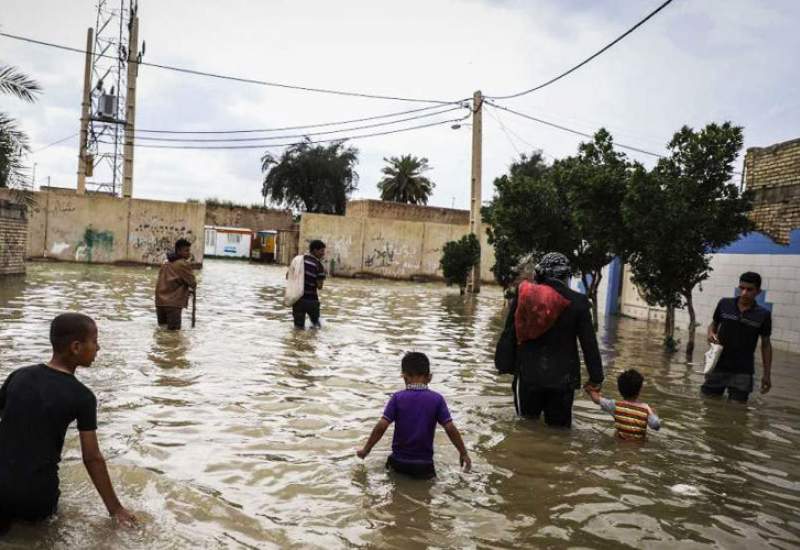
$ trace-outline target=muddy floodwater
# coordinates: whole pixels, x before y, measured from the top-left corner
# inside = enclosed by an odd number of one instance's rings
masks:
[[[703,343],[690,364],[683,355],[665,356],[659,345],[660,326],[632,320],[609,319],[598,332],[611,396],[616,396],[615,375],[634,366],[647,377],[643,398],[657,409],[664,427],[643,446],[617,443],[608,417],[581,395],[576,399],[574,429],[560,432],[514,416],[508,377],[493,373],[493,345],[503,320],[500,290],[487,286],[477,298],[464,298],[440,284],[330,279],[322,293],[322,330],[297,332],[281,300],[285,268],[208,260],[201,272],[196,328],[173,334],[156,328],[152,296],[156,269],[60,264],[31,264],[26,278],[0,279],[0,379],[17,367],[49,359],[48,323],[55,314],[70,309],[84,312],[98,320],[101,350],[94,366],[77,372],[98,398],[99,438],[121,501],[141,516],[144,526],[135,530],[114,529],[82,465],[75,425],[68,431],[61,471],[61,498],[58,515],[42,525],[15,525],[0,546],[82,548],[542,548],[581,547],[604,548],[793,548],[800,544],[800,364],[796,355],[776,352],[772,392],[743,406],[698,396]],[[432,358],[433,388],[443,394],[473,456],[473,473],[459,472],[457,453],[440,428],[436,437],[437,480],[430,482],[410,480],[385,472],[392,428],[364,462],[353,451],[364,442],[390,394],[403,386],[398,367],[404,351],[422,350]]]

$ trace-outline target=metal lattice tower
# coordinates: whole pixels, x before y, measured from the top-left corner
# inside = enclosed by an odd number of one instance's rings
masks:
[[[122,185],[125,117],[125,106],[127,83],[128,50],[130,25],[136,6],[132,7],[130,0],[98,0],[96,25],[91,72],[91,107],[87,140],[87,152],[93,167],[87,179],[87,188],[94,191],[118,195]]]

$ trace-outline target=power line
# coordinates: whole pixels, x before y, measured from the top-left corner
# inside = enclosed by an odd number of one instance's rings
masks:
[[[299,129],[326,127],[342,125],[353,123],[389,118],[441,108],[442,105],[431,106],[366,117],[342,121],[282,127],[258,129],[216,130],[199,130],[195,131],[189,130],[140,129],[136,129],[136,133],[171,134],[231,134],[254,133],[265,133],[278,131],[301,130]]]
[[[48,148],[64,142],[73,138],[79,135],[79,131],[71,135],[53,142],[47,145],[35,150],[30,153],[32,154],[36,154]]]
[[[505,126],[498,116],[494,111],[490,109],[491,110],[487,110],[492,117],[497,121],[501,129],[505,135],[509,143],[518,155],[522,155],[519,149],[514,142],[511,137]]]
[[[496,104],[485,99],[485,102],[494,107],[533,121],[564,131],[568,132],[588,138],[593,139],[593,135],[557,124],[502,106]],[[640,148],[623,144],[615,141],[614,145],[621,148],[630,150],[655,157],[663,159],[664,155],[645,150]]]
[[[292,135],[265,136],[241,138],[165,138],[145,136],[135,136],[139,140],[165,142],[192,142],[211,143],[246,142],[301,138],[311,136],[331,134],[386,126],[434,116],[458,110],[463,107],[458,106],[442,110],[423,114],[387,122],[374,123],[366,125],[300,134]]]
[[[160,145],[138,144],[133,145],[138,148],[167,149],[196,150],[233,150],[256,149],[280,148],[306,144],[314,144],[334,142],[341,142],[356,139],[381,136],[427,128],[447,124],[460,122],[469,118],[469,115],[463,117],[433,122],[404,128],[338,138],[315,140],[306,140],[298,142],[274,144],[275,143],[244,145],[207,146],[205,145]]]
[[[507,108],[486,100],[485,103],[497,108],[527,119],[578,135],[591,139],[595,139],[593,135],[563,126]],[[656,153],[639,148],[627,145],[614,141],[614,146],[621,148],[626,149],[645,154],[658,158],[665,158],[665,155]],[[741,171],[732,170],[732,173],[736,175],[742,175]]]
[[[287,89],[299,91],[363,98],[422,103],[434,103],[444,105],[459,103],[469,98],[453,101],[384,95],[306,86],[267,81],[252,78],[240,77],[174,66],[143,61],[132,60],[129,62],[145,66],[188,74],[263,86]],[[0,36],[11,39],[77,53],[86,54],[84,49],[62,45],[4,32],[0,32]],[[98,53],[92,53],[97,57],[111,58],[116,60],[117,56]]]
[[[582,67],[608,50],[629,35],[671,3],[674,0],[667,0],[638,22],[624,33],[589,57],[585,59],[575,66],[543,83],[529,89],[516,93],[503,96],[487,96],[487,98],[504,100],[519,97],[539,90],[552,84]]]

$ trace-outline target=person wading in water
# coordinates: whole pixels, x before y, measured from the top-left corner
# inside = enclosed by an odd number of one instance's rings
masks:
[[[535,267],[535,284],[525,279],[520,284],[516,295],[511,301],[505,330],[515,330],[518,346],[516,350],[516,370],[512,384],[515,407],[518,415],[538,419],[543,413],[545,423],[550,426],[571,427],[574,390],[581,388],[579,341],[589,376],[589,387],[599,390],[604,377],[602,364],[591,316],[590,303],[586,296],[570,289],[568,283],[571,273],[568,259],[561,253],[552,252],[545,255]]]
[[[309,253],[303,256],[304,284],[302,297],[293,303],[292,309],[295,328],[301,329],[305,328],[305,319],[307,314],[313,327],[320,327],[320,304],[318,294],[318,290],[322,289],[326,275],[324,267],[321,261],[325,255],[326,247],[323,241],[317,240],[312,240],[309,246]]]

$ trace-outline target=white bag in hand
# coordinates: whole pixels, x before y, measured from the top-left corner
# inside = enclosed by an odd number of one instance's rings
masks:
[[[285,305],[291,306],[301,298],[304,293],[305,282],[304,263],[304,255],[301,254],[293,258],[289,266],[287,273],[287,277],[284,300]]]
[[[723,350],[723,346],[719,344],[714,343],[710,343],[709,348],[705,354],[705,365],[703,373],[706,374],[712,370],[716,365]]]

